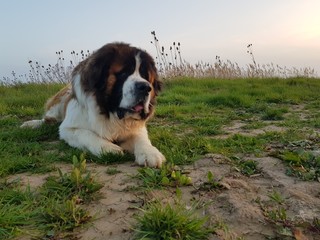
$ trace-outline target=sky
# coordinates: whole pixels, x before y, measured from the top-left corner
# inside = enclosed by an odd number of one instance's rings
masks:
[[[252,50],[257,63],[262,64],[274,63],[282,66],[302,68],[309,67],[314,68],[320,75],[320,0],[270,0],[266,1],[252,0],[163,0],[159,1],[151,0],[30,0],[0,0],[0,77],[11,76],[11,72],[15,71],[17,75],[28,73],[29,69],[28,60],[37,61],[46,66],[57,62],[56,51],[64,50],[66,59],[71,58],[70,51],[95,50],[107,43],[117,41],[126,42],[146,50],[155,58],[156,54],[155,48],[150,42],[152,38],[151,31],[155,31],[161,45],[168,49],[173,42],[180,42],[182,58],[191,63],[199,61],[214,62],[217,55],[222,59],[236,62],[242,67],[252,62],[250,56],[247,52],[247,44],[253,44]]]

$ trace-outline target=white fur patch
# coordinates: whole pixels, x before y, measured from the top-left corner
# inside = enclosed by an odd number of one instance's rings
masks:
[[[148,83],[148,81],[147,81],[141,77],[139,70],[141,62],[141,60],[139,54],[135,57],[136,61],[136,64],[134,73],[128,77],[123,86],[122,93],[122,98],[120,103],[120,107],[126,109],[131,109],[136,104],[137,104],[136,100],[135,91],[135,87],[136,83],[141,82]],[[151,96],[150,92],[144,104],[144,111],[145,113],[149,113],[149,107]]]
[[[20,127],[23,128],[30,128],[34,129],[38,128],[44,123],[44,119],[40,119],[42,120],[32,120],[24,122]]]

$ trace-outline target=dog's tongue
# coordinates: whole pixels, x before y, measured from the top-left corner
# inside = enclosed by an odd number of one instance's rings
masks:
[[[134,105],[133,110],[136,112],[141,112],[144,108],[143,104],[139,104],[135,106]]]

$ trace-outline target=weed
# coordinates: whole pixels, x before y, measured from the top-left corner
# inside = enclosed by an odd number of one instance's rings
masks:
[[[283,114],[287,112],[287,109],[281,109],[267,108],[261,118],[263,119],[261,120],[268,120],[275,121],[282,120],[284,119]]]
[[[260,78],[281,77],[286,78],[290,77],[303,76],[308,77],[317,76],[313,68],[304,68],[302,69],[282,67],[274,63],[260,65],[256,61],[253,52],[253,44],[247,44],[247,52],[250,56],[252,63],[248,64],[245,68],[241,67],[236,63],[234,63],[229,60],[223,61],[220,56],[216,56],[215,62],[211,63],[199,61],[199,62],[193,65],[189,63],[182,58],[181,47],[181,42],[173,42],[172,45],[167,48],[161,45],[155,31],[152,31],[151,34],[154,39],[150,42],[155,46],[156,54],[155,61],[160,74],[165,78],[171,78],[180,76],[193,77],[207,77],[223,79],[240,78]],[[169,52],[165,50],[169,48]]]
[[[252,63],[247,64],[246,67],[240,67],[238,63],[232,62],[229,60],[223,61],[220,56],[216,56],[214,62],[206,62],[200,61],[195,64],[191,64],[182,58],[181,46],[181,42],[174,42],[167,48],[161,45],[155,31],[150,32],[154,41],[150,41],[155,47],[156,52],[155,61],[160,75],[164,78],[171,78],[180,76],[187,77],[195,77],[200,78],[207,77],[221,79],[248,78],[269,78],[280,77],[284,78],[293,77],[316,77],[316,73],[314,69],[310,68],[292,68],[282,67],[274,63],[260,65],[256,61],[253,52],[253,44],[247,44],[247,52],[250,56]],[[49,64],[46,67],[38,61],[29,60],[29,74],[16,75],[15,71],[12,71],[12,77],[3,77],[0,80],[0,85],[18,85],[22,83],[66,83],[70,81],[72,71],[79,62],[87,58],[91,54],[89,50],[85,51],[81,50],[80,53],[73,51],[70,52],[71,60],[66,64],[65,54],[63,50],[56,51],[57,59],[57,64]],[[299,80],[292,80],[287,84],[290,86],[299,86]]]
[[[250,176],[261,173],[261,169],[258,167],[258,163],[256,161],[252,160],[245,160],[240,158],[236,156],[232,156],[231,159],[233,160],[234,166],[235,169],[245,175],[250,177]]]
[[[86,160],[84,159],[84,155],[80,155],[80,161],[75,155],[73,158],[73,169],[70,174],[66,173],[63,174],[60,169],[58,169],[59,177],[55,177],[53,176],[49,177],[47,181],[42,188],[43,194],[44,195],[49,197],[53,197],[58,199],[65,198],[69,199],[73,196],[78,196],[78,201],[90,201],[95,197],[93,193],[97,192],[102,186],[101,184],[96,182],[89,172],[86,173]]]
[[[272,209],[268,211],[267,212],[266,214],[269,219],[274,222],[277,223],[277,222],[284,223],[287,221],[287,216],[286,209],[283,207],[279,207]]]
[[[286,150],[276,155],[285,162],[289,167],[287,171],[287,175],[292,175],[300,178],[303,180],[309,181],[313,180],[315,181],[319,181],[320,177],[320,157],[316,155],[309,151],[305,151],[300,149],[301,150],[291,151]]]
[[[109,175],[115,175],[119,173],[121,173],[121,171],[116,168],[112,167],[108,167],[110,168],[107,168],[106,173]]]
[[[136,177],[141,180],[142,180],[144,186],[148,188],[157,188],[165,186],[170,186],[175,187],[187,185],[190,185],[192,181],[190,177],[189,177],[180,170],[175,166],[171,164],[164,164],[160,169],[156,169],[147,167],[138,169],[138,173]]]
[[[197,190],[204,191],[208,191],[224,189],[225,187],[224,185],[220,183],[220,180],[216,180],[213,173],[210,171],[208,171],[207,176],[207,181],[204,182],[199,186]]]
[[[142,215],[136,216],[137,224],[134,228],[135,233],[135,239],[156,239],[160,240],[175,239],[188,239],[192,240],[201,239],[208,239],[210,233],[213,233],[213,229],[205,227],[207,220],[206,216],[201,218],[196,216],[194,208],[187,209],[183,204],[177,203],[173,205],[169,204],[162,204],[157,202],[146,205],[146,209],[141,209]]]
[[[55,229],[56,231],[67,230],[71,230],[83,223],[84,223],[91,219],[91,217],[87,211],[83,209],[78,205],[80,200],[79,200],[78,196],[73,196],[72,198],[65,201],[58,201],[55,199],[49,198],[46,205],[42,210],[40,214],[41,217],[40,224],[44,224],[46,229]]]
[[[278,204],[282,204],[284,203],[284,199],[279,192],[275,191],[273,191],[269,196],[270,199]]]
[[[267,220],[275,226],[277,235],[282,238],[290,237],[290,240],[294,235],[294,229],[298,224],[289,218],[287,214],[287,211],[284,205],[285,203],[284,198],[278,192],[274,191],[269,195],[269,197],[272,202],[270,204],[270,202],[265,205],[260,202],[260,206],[263,211],[263,213]]]

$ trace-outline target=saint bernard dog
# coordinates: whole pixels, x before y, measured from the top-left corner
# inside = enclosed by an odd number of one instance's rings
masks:
[[[44,123],[61,122],[59,129],[60,139],[64,140],[71,146],[88,151],[97,156],[107,153],[123,154],[124,150],[134,154],[136,163],[143,166],[160,167],[165,160],[163,154],[151,144],[146,127],[146,122],[153,115],[156,97],[161,88],[161,83],[158,78],[157,72],[153,58],[149,54],[142,50],[124,43],[111,43],[103,46],[77,65],[72,72],[71,83],[61,90],[46,103],[44,119],[27,121],[20,126],[23,127],[37,128]]]

